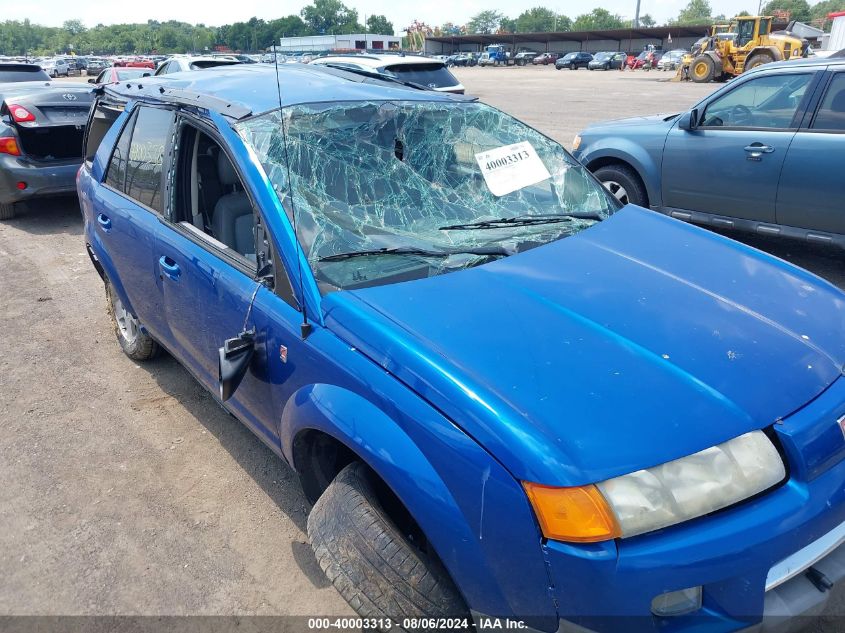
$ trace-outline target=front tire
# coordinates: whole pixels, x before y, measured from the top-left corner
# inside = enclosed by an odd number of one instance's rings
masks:
[[[646,190],[638,174],[631,168],[626,165],[618,164],[612,164],[601,167],[594,172],[595,176],[618,201],[623,204],[632,204],[648,208],[648,198]]]
[[[715,63],[712,58],[707,55],[700,55],[693,60],[690,67],[690,76],[695,83],[707,83],[713,80],[715,73]]]
[[[421,534],[412,540],[385,511],[386,503],[393,509],[398,503],[386,487],[374,477],[366,465],[360,462],[353,462],[341,471],[317,501],[308,517],[307,531],[319,565],[341,595],[360,616],[367,618],[389,618],[401,622],[401,618],[464,618],[471,622],[467,607],[448,574]]]
[[[149,360],[155,357],[159,350],[158,344],[147,334],[143,331],[136,317],[123,306],[122,302],[115,292],[111,284],[106,282],[106,290],[108,313],[111,318],[119,344],[124,353],[132,360],[141,361]]]

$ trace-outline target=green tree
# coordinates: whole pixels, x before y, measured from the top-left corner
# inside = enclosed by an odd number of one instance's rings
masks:
[[[269,24],[271,35],[270,42],[267,43],[268,48],[271,44],[276,44],[281,37],[296,37],[311,34],[310,29],[300,17],[296,15],[289,15],[289,16],[273,20]]]
[[[339,0],[314,0],[313,4],[305,6],[301,11],[301,15],[305,23],[314,34],[345,34],[364,31],[363,27],[358,22],[358,12],[346,6]]]
[[[394,25],[383,15],[372,15],[367,18],[366,22],[367,32],[370,33],[385,35],[394,35]]]
[[[826,31],[830,31],[832,21],[827,19],[827,15],[832,12],[845,11],[845,0],[823,0],[811,6],[810,15],[811,20],[817,24],[821,24]]]
[[[576,31],[591,30],[602,30],[622,28],[631,24],[622,19],[622,17],[616,14],[612,14],[604,8],[595,8],[591,13],[579,15],[572,24],[572,30]]]
[[[504,16],[502,13],[494,10],[485,10],[472,17],[467,24],[467,30],[469,33],[482,34],[491,34],[497,31]]]
[[[500,21],[498,31],[500,33],[513,33],[517,32],[517,20],[512,18],[504,17]]]
[[[515,32],[521,33],[542,32],[551,32],[556,28],[556,24],[558,17],[554,11],[544,7],[535,7],[527,10],[520,14],[516,19]]]
[[[808,22],[811,18],[811,9],[807,0],[772,0],[763,6],[762,11],[762,15],[771,15],[777,10],[786,11],[790,13],[790,20],[797,20],[803,22]]]
[[[645,14],[640,16],[639,21],[639,25],[646,28],[653,27],[657,25],[656,20],[649,14]]]
[[[695,25],[710,24],[712,21],[712,8],[708,0],[690,0],[684,9],[682,9],[677,19],[670,21],[671,24],[678,25]]]

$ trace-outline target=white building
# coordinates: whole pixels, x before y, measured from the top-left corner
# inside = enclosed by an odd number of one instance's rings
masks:
[[[346,35],[328,35],[297,37],[280,38],[280,43],[277,50],[281,53],[359,50],[398,50],[401,45],[401,38],[391,35],[369,34],[348,34]]]

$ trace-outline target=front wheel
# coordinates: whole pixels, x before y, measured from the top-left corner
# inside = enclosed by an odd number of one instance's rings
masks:
[[[147,334],[143,331],[137,318],[127,310],[113,288],[112,284],[106,282],[106,292],[108,309],[118,341],[124,353],[131,359],[139,361],[150,360],[156,356],[159,349],[157,343]]]
[[[631,204],[648,207],[648,197],[644,185],[635,171],[626,165],[618,164],[604,166],[595,171],[594,175],[622,205]]]
[[[711,57],[707,55],[701,55],[694,59],[690,67],[690,75],[693,81],[697,83],[706,83],[712,81],[715,75],[715,63]]]
[[[342,596],[358,614],[365,618],[418,619],[458,618],[471,623],[467,607],[445,569],[413,521],[389,489],[375,477],[366,465],[360,462],[353,462],[341,471],[319,498],[308,517],[307,532],[320,567]]]

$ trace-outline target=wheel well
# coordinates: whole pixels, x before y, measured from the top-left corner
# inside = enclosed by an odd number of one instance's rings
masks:
[[[313,430],[302,430],[294,440],[292,450],[293,454],[294,468],[299,475],[302,487],[309,502],[313,504],[320,496],[339,472],[346,466],[360,457],[340,441],[324,432]]]
[[[589,171],[593,173],[603,167],[615,165],[625,167],[632,171],[641,184],[646,196],[646,203],[644,206],[648,207],[649,203],[648,194],[648,190],[644,181],[635,167],[626,161],[618,158],[610,157],[602,157],[594,160],[587,164]]]
[[[371,477],[370,481],[383,510],[405,536],[419,549],[438,558],[437,554],[429,545],[424,533],[409,511],[387,483],[356,453],[342,442],[324,432],[315,430],[303,430],[296,437],[293,444],[294,467],[299,475],[302,488],[309,502],[313,505],[344,467],[355,461],[359,461],[367,465]]]

